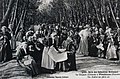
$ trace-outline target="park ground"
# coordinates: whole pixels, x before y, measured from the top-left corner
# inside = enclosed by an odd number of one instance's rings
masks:
[[[0,79],[120,79],[120,61],[116,60],[107,60],[102,58],[94,57],[84,57],[81,55],[76,55],[77,71],[61,72],[57,72],[54,74],[42,74],[37,76],[33,78],[32,78],[26,74],[25,70],[18,65],[16,60],[15,59],[5,63],[1,63],[0,66]]]

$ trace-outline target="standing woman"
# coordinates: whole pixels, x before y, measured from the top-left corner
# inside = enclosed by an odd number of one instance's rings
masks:
[[[50,30],[45,38],[44,43],[44,47],[42,57],[41,67],[43,68],[43,71],[49,73],[53,73],[54,72],[54,68],[55,64],[53,60],[52,60],[48,54],[48,52],[50,48],[52,45],[52,38],[49,36],[51,35]]]
[[[80,40],[79,49],[78,47],[77,53],[83,54],[84,56],[88,56],[89,52],[88,51],[88,36],[90,35],[89,26],[90,25],[86,25],[84,30],[80,31],[79,36],[80,34],[81,39]]]
[[[106,55],[106,59],[117,59],[117,55],[116,50],[117,50],[114,44],[113,36],[111,35],[112,36],[108,38],[109,43],[108,44]]]
[[[89,55],[92,57],[97,57],[98,55],[98,48],[97,47],[98,43],[97,34],[93,34],[89,39]]]
[[[68,51],[67,55],[68,57],[68,58],[65,62],[65,71],[76,71],[77,70],[76,67],[76,59],[75,55],[76,53],[76,49],[74,44],[73,37],[72,35],[74,34],[70,33],[69,32],[68,37],[63,44],[66,49],[66,51]]]
[[[10,41],[9,40],[11,39],[11,35],[10,34],[7,30],[7,28],[8,27],[4,26],[1,28],[2,34],[0,38],[0,42],[1,40],[2,44],[0,48],[0,62],[6,62],[12,59],[12,49],[11,51]]]

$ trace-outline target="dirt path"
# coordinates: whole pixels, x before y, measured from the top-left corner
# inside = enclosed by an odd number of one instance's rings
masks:
[[[62,72],[58,72],[54,74],[43,74],[36,76],[38,77],[32,78],[35,79],[47,79],[45,78],[54,79],[77,79],[77,78],[80,79],[79,77],[81,76],[76,76],[76,74],[79,74],[85,71],[89,71],[100,70],[108,71],[112,70],[116,70],[120,71],[120,62],[118,61],[112,61],[100,58],[94,57],[84,57],[80,55],[77,55],[76,57],[77,67],[78,71]],[[18,65],[16,60],[12,60],[3,64],[0,64],[0,79],[33,79],[25,73],[25,70]],[[84,79],[83,77],[82,79]]]

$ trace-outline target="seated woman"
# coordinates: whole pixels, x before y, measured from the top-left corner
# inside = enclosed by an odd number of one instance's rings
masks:
[[[34,75],[35,77],[38,73],[39,75],[39,73],[36,61],[34,60],[32,56],[30,56],[29,51],[28,53],[26,49],[27,49],[27,42],[23,42],[20,46],[18,46],[16,50],[17,50],[16,54],[17,52],[17,61],[20,66],[26,69],[26,72],[33,77]],[[31,48],[27,50],[32,50]],[[27,39],[30,40],[30,39],[31,38]]]

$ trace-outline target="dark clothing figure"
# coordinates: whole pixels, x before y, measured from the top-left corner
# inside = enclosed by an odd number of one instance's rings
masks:
[[[44,45],[39,42],[34,42],[36,43],[30,42],[28,42],[27,45],[27,51],[33,58],[37,64],[37,66],[40,70],[41,68],[42,55],[44,47]]]
[[[56,35],[54,39],[54,46],[58,48],[59,48],[59,36]]]
[[[67,39],[67,34],[63,33],[61,33],[59,40],[60,40],[59,44],[60,46],[63,42],[63,41]]]
[[[72,70],[76,70],[76,59],[75,54],[76,52],[74,44],[72,44],[72,42],[68,44],[66,50],[69,51],[68,56],[68,60],[65,62],[67,70],[72,71]]]
[[[1,42],[0,53],[0,62],[3,62],[1,61],[6,62],[12,59],[12,49],[11,51],[10,41],[9,41],[11,38],[11,36],[9,32],[5,32],[5,34],[2,34],[0,41]]]
[[[76,59],[75,55],[76,51],[75,46],[73,43],[73,41],[72,41],[68,39],[69,40],[65,40],[62,45],[63,48],[66,48],[66,51],[68,51],[67,55],[68,57],[69,58],[65,61],[57,63],[56,66],[55,70],[60,71],[66,71],[64,72],[69,71],[77,70],[76,69]]]
[[[50,37],[46,37],[48,38],[45,38],[43,42],[44,46],[50,46],[48,47],[52,46],[52,38]]]
[[[104,55],[103,58],[106,58],[106,54],[108,45],[108,42],[107,35],[105,35],[103,42],[104,51],[103,52]]]
[[[39,62],[38,57],[39,59],[39,54],[38,56],[39,53],[35,46],[34,42],[27,42],[27,52],[33,57],[36,62]]]
[[[98,39],[92,36],[92,37],[89,38],[89,44],[88,42],[89,46],[89,56],[96,57],[98,56],[98,48],[96,47],[98,44]]]
[[[39,54],[39,58],[40,62],[39,60],[40,64],[40,68],[41,67],[42,55],[44,47],[44,45],[42,43],[38,42],[37,41],[36,46],[39,48],[37,49],[39,53],[38,56]]]
[[[74,37],[74,41],[76,49],[76,51],[79,47],[80,39],[80,37],[77,33]]]
[[[113,38],[114,42],[114,46],[116,47],[117,56],[117,59],[120,59],[119,56],[119,51],[120,53],[119,46],[118,35],[116,34],[115,36],[115,33]]]

